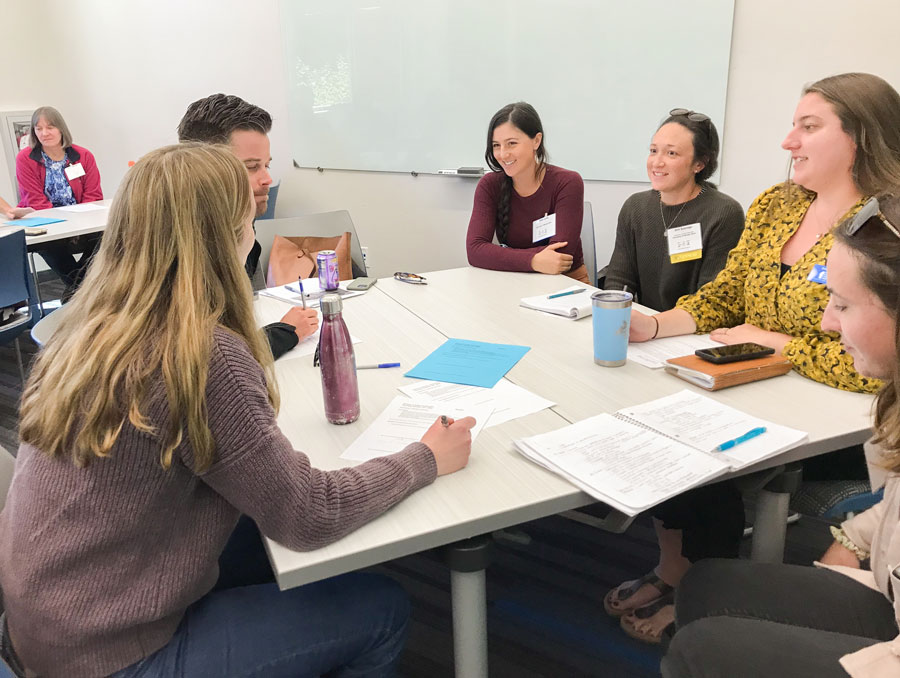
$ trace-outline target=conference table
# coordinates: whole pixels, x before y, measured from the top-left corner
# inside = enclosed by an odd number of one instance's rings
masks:
[[[103,231],[107,223],[111,198],[98,201],[80,204],[67,207],[37,210],[29,214],[24,218],[47,218],[64,220],[42,226],[47,231],[44,235],[26,236],[27,247],[40,244]],[[34,251],[29,251],[29,260],[39,307],[43,317],[43,305],[40,295]],[[17,230],[27,225],[15,220],[10,223],[0,222],[0,235]]]
[[[341,451],[366,429],[403,386],[416,382],[402,375],[450,337],[530,346],[529,352],[506,374],[506,379],[557,403],[552,408],[481,431],[474,444],[467,468],[439,479],[355,532],[324,548],[300,554],[268,540],[267,546],[278,583],[282,590],[435,547],[443,547],[450,567],[456,676],[487,676],[485,561],[479,557],[491,532],[589,504],[596,501],[556,475],[523,458],[514,448],[512,440],[561,427],[602,412],[611,412],[686,389],[707,393],[666,373],[630,362],[616,369],[596,366],[592,357],[592,327],[589,319],[576,321],[519,307],[521,297],[553,293],[574,283],[567,277],[461,268],[424,274],[428,285],[411,285],[386,277],[363,296],[345,300],[344,315],[351,334],[362,341],[354,346],[358,363],[401,362],[403,368],[359,371],[361,414],[357,423],[335,427],[325,421],[319,375],[310,357],[280,359],[275,367],[282,398],[279,425],[298,450],[307,453],[316,467],[330,469],[353,464],[339,458]],[[840,391],[792,374],[707,395],[753,415],[809,432],[809,443],[744,470],[744,475],[862,442],[869,436],[872,397]],[[786,498],[768,510],[769,520],[755,524],[754,543],[779,542],[783,549]],[[288,308],[284,303],[261,295],[256,305],[260,323],[278,320]],[[780,553],[777,543],[761,553]],[[774,500],[763,492],[761,502]]]

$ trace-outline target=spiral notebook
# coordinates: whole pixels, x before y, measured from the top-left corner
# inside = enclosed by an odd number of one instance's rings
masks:
[[[591,295],[596,289],[575,285],[555,292],[550,295],[546,294],[520,299],[520,306],[531,309],[562,316],[577,320],[592,314],[592,306]]]
[[[700,485],[728,472],[743,468],[802,444],[809,438],[806,433],[757,418],[703,395],[686,390],[611,414],[601,414],[555,431],[514,441],[516,448],[526,457],[565,478],[587,493],[628,515],[635,515],[691,488]],[[722,451],[716,449],[760,429],[766,429],[763,433]]]

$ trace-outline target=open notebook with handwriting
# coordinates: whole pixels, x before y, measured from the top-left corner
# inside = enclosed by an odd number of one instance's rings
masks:
[[[809,438],[806,433],[757,418],[689,390],[610,414],[600,414],[555,431],[517,440],[514,445],[523,455],[565,478],[587,493],[628,515],[635,515],[689,489],[731,471],[745,467],[802,444]]]

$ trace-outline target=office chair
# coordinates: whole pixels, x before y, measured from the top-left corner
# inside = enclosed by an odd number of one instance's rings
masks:
[[[9,322],[0,326],[0,343],[14,342],[21,379],[25,383],[25,374],[18,339],[20,335],[31,327],[38,316],[38,304],[31,274],[28,267],[25,234],[22,229],[0,237],[0,308],[11,307],[21,304],[26,305],[19,309]]]
[[[350,251],[353,277],[366,277],[366,268],[361,246],[348,210],[332,211],[287,218],[272,219],[256,222],[256,239],[261,247],[259,266],[264,275],[268,268],[269,257],[275,235],[286,236],[337,236],[349,231],[351,235]]]
[[[581,239],[584,261],[589,279],[590,284],[596,287],[598,286],[598,273],[596,263],[596,256],[594,227],[591,202],[585,201],[584,206],[581,235]]]

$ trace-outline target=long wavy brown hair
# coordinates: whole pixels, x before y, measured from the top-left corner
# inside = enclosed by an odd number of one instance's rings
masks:
[[[174,452],[187,434],[195,454],[197,470],[207,469],[214,459],[214,442],[208,426],[206,388],[215,329],[222,328],[241,336],[266,372],[270,403],[278,408],[271,351],[255,321],[252,309],[252,290],[236,247],[254,210],[246,170],[226,147],[192,143],[165,147],[148,153],[128,172],[111,206],[107,228],[84,282],[65,309],[65,317],[32,369],[21,404],[20,437],[53,458],[68,455],[79,467],[109,455],[126,422],[159,440],[161,466],[170,468]],[[170,418],[165,422],[151,422],[147,416],[149,388],[163,379]]]
[[[853,235],[847,235],[852,218],[834,230],[835,240],[850,250],[858,262],[860,279],[864,286],[874,294],[894,320],[894,338],[896,355],[892,373],[884,376],[885,382],[875,401],[875,441],[883,449],[882,464],[890,470],[900,471],[900,322],[900,238],[885,225],[879,216],[871,216]],[[900,186],[892,194],[880,194],[878,199],[881,212],[896,229],[900,230]]]

